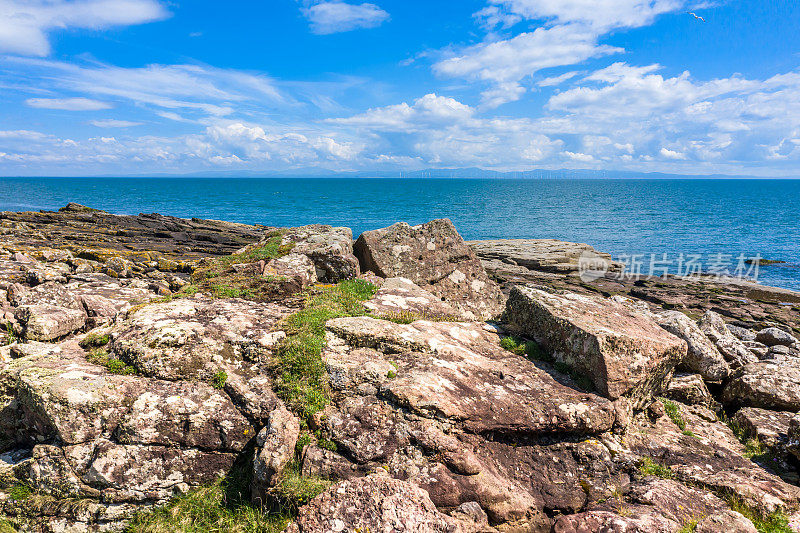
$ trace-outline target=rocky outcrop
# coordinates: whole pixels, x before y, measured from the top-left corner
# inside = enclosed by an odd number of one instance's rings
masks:
[[[790,423],[796,413],[784,411],[771,411],[763,409],[746,407],[737,411],[732,420],[734,425],[739,428],[747,438],[756,439],[763,445],[774,450],[784,447],[787,443]]]
[[[419,287],[407,278],[398,277],[385,280],[372,299],[364,304],[374,315],[405,318],[411,321],[416,319],[455,320],[462,318],[469,319],[457,309],[430,292]]]
[[[714,342],[718,350],[733,367],[736,368],[758,361],[758,357],[741,342],[728,328],[721,315],[713,311],[707,311],[703,316],[700,325],[702,331],[708,338]]]
[[[563,363],[590,379],[599,393],[612,399],[628,396],[639,402],[658,392],[673,370],[686,356],[686,343],[658,326],[651,318],[610,300],[571,293],[555,294],[532,288],[516,287],[511,291],[505,317],[513,329],[534,339],[553,355],[556,361]]]
[[[654,315],[657,322],[669,332],[686,341],[688,348],[687,355],[680,366],[689,371],[699,373],[707,382],[720,383],[728,377],[730,370],[725,360],[714,345],[693,320],[681,312],[675,311],[670,311]]]
[[[702,377],[698,374],[675,374],[670,380],[664,394],[668,398],[675,400],[688,405],[703,405],[707,406],[713,403],[714,400]]]
[[[734,374],[725,389],[722,397],[724,404],[734,406],[747,406],[779,410],[800,411],[800,359],[790,358],[780,362],[766,361],[748,364]]]
[[[411,226],[405,223],[398,223],[387,228],[364,232],[355,243],[355,251],[363,271],[371,271],[384,278],[403,277],[438,296],[461,312],[470,314],[474,320],[496,317],[502,310],[503,298],[496,284],[490,280],[474,252],[463,240],[449,220],[442,219],[416,226]]]
[[[496,261],[506,266],[506,268],[517,267],[520,272],[525,272],[521,270],[560,273],[564,274],[577,273],[582,269],[604,265],[602,272],[620,272],[624,269],[622,264],[613,260],[610,254],[599,252],[589,245],[548,239],[507,239],[505,240],[487,240],[467,242],[484,261]],[[600,271],[599,267],[590,270]],[[495,268],[503,268],[500,264]]]

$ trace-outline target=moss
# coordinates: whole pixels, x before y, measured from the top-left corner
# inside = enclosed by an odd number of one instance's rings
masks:
[[[330,402],[325,378],[326,370],[321,354],[324,343],[324,328],[327,321],[334,318],[352,316],[362,316],[368,314],[363,302],[373,297],[377,288],[373,284],[357,279],[344,281],[336,285],[326,286],[317,288],[308,293],[305,300],[304,308],[288,317],[284,329],[287,335],[279,347],[274,368],[278,396],[296,413],[307,420]]]
[[[453,315],[428,313],[427,312],[419,313],[406,310],[402,311],[386,313],[375,316],[378,318],[399,324],[409,324],[421,320],[433,322],[457,322],[462,320]]]
[[[215,373],[211,380],[211,384],[215,389],[220,390],[224,389],[225,385],[227,381],[228,377],[227,373],[223,371],[218,371],[220,372]]]
[[[665,466],[653,462],[650,458],[645,457],[638,463],[639,471],[642,475],[649,476],[655,476],[664,479],[672,479],[674,475],[671,469]]]
[[[11,522],[4,518],[0,518],[0,533],[17,533],[17,529],[15,527]]]
[[[398,373],[394,370],[391,370],[387,372],[387,377],[388,379],[392,379],[396,378],[397,374]]]
[[[80,342],[80,346],[85,349],[101,347],[106,345],[110,342],[110,338],[108,334],[103,334],[89,333]]]
[[[8,493],[9,498],[13,501],[18,502],[26,500],[33,494],[33,492],[30,486],[26,484],[22,483],[17,483],[11,487]]]
[[[137,374],[136,369],[117,358],[111,355],[105,349],[95,349],[95,350],[88,352],[85,357],[87,361],[93,364],[105,367],[111,374],[126,375],[132,375]]]
[[[528,358],[540,361],[552,362],[553,360],[552,356],[544,351],[536,342],[530,340],[526,341],[515,337],[503,337],[500,342],[501,347],[518,355],[526,356]]]

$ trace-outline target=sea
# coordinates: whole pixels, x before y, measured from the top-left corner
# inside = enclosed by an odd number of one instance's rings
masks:
[[[381,228],[399,221],[417,224],[438,218],[450,218],[465,239],[556,239],[589,244],[625,263],[630,272],[689,275],[698,272],[754,278],[767,285],[800,290],[800,179],[606,179],[308,178],[0,178],[0,211],[56,210],[71,201],[118,214],[158,213],[180,217],[196,217],[284,227],[318,223],[351,227],[355,237],[365,230]],[[747,260],[757,258],[783,262],[754,268]]]

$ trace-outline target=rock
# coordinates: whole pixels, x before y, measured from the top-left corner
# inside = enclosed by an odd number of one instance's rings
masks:
[[[406,325],[365,317],[333,319],[326,324],[329,334],[323,357],[327,365],[332,387],[340,390],[354,388],[361,383],[372,383],[385,395],[422,416],[440,416],[459,421],[472,431],[501,433],[518,432],[533,434],[562,433],[596,433],[611,429],[615,419],[614,410],[610,402],[596,395],[582,392],[561,384],[534,363],[500,348],[497,334],[486,331],[480,324],[419,321]]]
[[[727,533],[759,533],[751,521],[738,512],[731,510],[724,510],[702,518],[698,521],[694,531],[696,533],[718,533],[723,531]]]
[[[419,287],[407,278],[398,277],[385,280],[373,298],[364,304],[373,314],[380,316],[386,316],[402,318],[406,317],[410,320],[424,319],[451,320],[458,320],[461,314],[459,311],[433,294]]]
[[[728,377],[730,370],[723,357],[694,321],[684,314],[678,311],[667,311],[667,312],[655,314],[655,320],[666,330],[687,342],[688,352],[686,357],[680,366],[689,371],[700,374],[704,380],[714,383],[720,383]]]
[[[798,342],[796,338],[784,331],[775,327],[771,327],[760,330],[756,336],[756,340],[770,347],[779,346],[784,346],[789,347]]]
[[[629,533],[673,533],[681,528],[681,524],[656,513],[650,506],[624,505],[624,509],[618,510],[592,510],[572,515],[563,516],[557,519],[553,529],[554,533],[624,532]]]
[[[756,341],[756,333],[749,329],[738,326],[732,324],[728,324],[727,327],[728,329],[735,337],[744,342],[751,341]]]
[[[361,478],[343,481],[335,485],[302,508],[296,520],[286,531],[296,533],[315,533],[369,531],[387,531],[429,533],[451,533],[477,531],[478,527],[465,521],[460,521],[438,511],[425,491],[411,484],[379,475],[373,475]]]
[[[488,277],[475,253],[463,240],[449,220],[441,219],[413,227],[405,223],[398,223],[387,228],[364,232],[355,243],[354,249],[363,271],[371,271],[384,278],[405,277],[422,288],[440,297],[463,313],[470,314],[475,319],[492,318],[501,312],[503,301],[499,288]]]
[[[779,410],[800,411],[800,360],[792,358],[779,362],[767,360],[749,364],[734,373],[723,392],[722,399],[723,403],[730,406],[745,406]]]
[[[717,313],[713,311],[707,311],[701,319],[700,328],[715,344],[717,348],[726,360],[730,362],[733,368],[737,368],[749,363],[755,362],[759,359],[745,347],[742,342],[731,333],[721,316]]]
[[[712,396],[700,375],[696,374],[675,374],[670,381],[664,394],[667,398],[675,400],[688,405],[709,405],[715,401]]]
[[[24,334],[27,339],[41,341],[52,341],[66,336],[84,327],[88,317],[84,311],[64,307],[48,305],[44,305],[25,305],[17,308],[15,315],[17,320],[24,325]]]
[[[498,260],[508,264],[517,265],[530,270],[536,270],[546,272],[571,273],[578,272],[581,268],[580,263],[582,258],[602,259],[607,265],[607,270],[613,272],[621,272],[624,265],[613,260],[610,254],[599,252],[587,244],[573,243],[549,239],[499,239],[497,240],[467,241],[467,243],[483,260]]]
[[[293,458],[295,453],[295,447],[300,431],[300,424],[298,419],[288,411],[285,407],[281,406],[270,413],[266,426],[259,432],[256,442],[257,450],[254,458],[253,473],[253,498],[256,503],[264,503],[266,494],[269,488],[277,484],[287,465]]]
[[[258,303],[235,299],[214,299],[198,296],[192,298],[180,298],[169,302],[147,305],[129,314],[128,318],[113,329],[111,347],[112,351],[145,375],[167,380],[198,379],[209,381],[217,374],[229,368],[244,365],[246,361],[257,362],[266,357],[274,346],[273,329],[276,323],[289,313],[288,308],[272,303]]]
[[[796,457],[800,460],[800,413],[798,413],[790,420],[789,427],[787,431],[787,449]]]
[[[318,280],[329,283],[335,283],[343,280],[355,278],[359,275],[359,262],[353,254],[353,246],[352,231],[348,228],[319,225],[311,225],[293,228],[289,228],[282,236],[282,245],[293,244],[292,252],[305,255],[315,264]]]
[[[271,260],[265,265],[263,270],[262,275],[266,277],[272,276],[289,278],[295,280],[301,289],[308,287],[318,281],[317,271],[315,265],[307,255],[296,253],[290,253],[282,257]]]
[[[510,294],[505,315],[510,328],[534,339],[554,356],[557,361],[567,364],[577,372],[591,379],[598,392],[607,398],[616,399],[624,395],[640,402],[660,389],[677,364],[684,359],[687,350],[686,343],[663,329],[645,315],[634,312],[622,305],[602,298],[579,295],[574,293],[554,294],[527,287],[515,287]]]
[[[741,429],[747,438],[754,438],[769,448],[776,448],[784,446],[788,439],[789,424],[796,413],[784,411],[772,411],[756,408],[745,407],[736,412],[732,419],[733,423]]]
[[[677,481],[720,493],[728,493],[740,498],[748,505],[766,514],[782,509],[793,509],[800,504],[800,487],[789,484],[758,466],[745,456],[746,449],[727,425],[717,420],[714,415],[695,406],[686,406],[676,403],[678,414],[684,425],[684,430],[666,416],[653,421],[644,413],[637,414],[634,419],[621,447],[620,453],[631,453],[635,456],[645,457],[671,470],[672,474]]]
[[[792,352],[790,348],[784,345],[775,345],[770,347],[764,359],[773,359],[788,356],[790,356]]]
[[[713,494],[697,488],[692,488],[673,480],[649,476],[631,486],[628,498],[635,503],[645,505],[652,506],[654,511],[663,516],[680,524],[688,524],[695,520],[729,510],[725,502]]]

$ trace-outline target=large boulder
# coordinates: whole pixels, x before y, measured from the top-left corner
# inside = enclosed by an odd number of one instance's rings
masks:
[[[417,486],[381,475],[372,475],[366,477],[340,482],[302,508],[297,519],[287,530],[291,533],[309,533],[387,531],[425,533],[452,533],[478,531],[477,527],[467,521],[461,521],[439,512],[426,492]]]
[[[375,315],[401,319],[430,319],[439,320],[443,319],[454,320],[461,318],[461,314],[457,309],[430,292],[421,288],[407,278],[398,277],[385,280],[372,299],[364,304],[366,308],[370,310]]]
[[[305,255],[313,262],[316,269],[316,274],[320,281],[332,283],[357,277],[359,273],[359,262],[353,254],[353,239],[352,232],[349,228],[315,224],[301,227],[290,228],[282,234],[282,245],[292,245],[292,252]]]
[[[556,361],[568,365],[576,372],[590,379],[599,393],[612,400],[626,395],[640,402],[661,389],[676,366],[685,358],[687,350],[686,342],[663,329],[645,314],[638,313],[616,302],[598,297],[568,293],[555,294],[532,288],[518,286],[513,289],[509,298],[505,316],[511,329],[534,339],[553,355]]]
[[[737,368],[745,365],[749,363],[756,362],[759,358],[746,347],[730,330],[720,314],[709,310],[703,316],[700,323],[701,330],[712,340],[719,351],[726,360],[730,362],[732,368]]]
[[[726,405],[735,406],[747,406],[767,409],[784,410],[795,412],[800,411],[800,359],[794,358],[788,358],[782,361],[767,360],[755,363],[748,364],[734,373],[723,392],[722,400]]]
[[[294,457],[296,444],[300,433],[300,421],[288,411],[284,406],[273,410],[268,419],[267,424],[258,435],[256,442],[257,450],[254,458],[253,473],[253,500],[258,503],[264,503],[264,497],[268,489],[278,483],[285,468]]]
[[[708,388],[702,378],[699,374],[679,374],[675,373],[663,394],[668,398],[690,405],[711,405],[714,400]]]
[[[237,299],[213,299],[199,296],[192,298],[183,298],[164,303],[146,305],[130,313],[124,322],[116,326],[112,332],[111,350],[146,376],[169,380],[190,379],[211,380],[230,365],[242,366],[245,361],[258,362],[265,358],[277,342],[273,327],[290,312],[285,306],[271,303],[258,303]]]
[[[405,223],[398,223],[386,228],[364,232],[355,243],[354,249],[363,271],[371,271],[384,278],[404,277],[441,298],[464,313],[471,315],[473,319],[493,318],[502,311],[503,297],[497,285],[490,280],[475,253],[463,240],[449,220],[439,219],[421,225],[411,226]]]
[[[714,345],[691,318],[678,311],[669,311],[661,313],[654,314],[656,320],[663,328],[687,342],[688,348],[687,356],[680,366],[689,371],[700,374],[704,380],[714,383],[720,383],[728,377],[730,370],[725,360]]]
[[[743,433],[746,438],[754,438],[766,447],[774,449],[784,446],[788,440],[789,425],[796,413],[785,411],[774,411],[757,408],[744,407],[735,413],[732,421]]]
[[[771,327],[760,330],[756,336],[756,340],[770,347],[777,346],[783,346],[790,347],[794,345],[798,342],[797,339],[787,332],[775,327]]]

